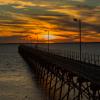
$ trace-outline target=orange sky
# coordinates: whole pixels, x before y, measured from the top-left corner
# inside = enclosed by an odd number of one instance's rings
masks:
[[[81,19],[82,23],[82,41],[85,42],[100,42],[100,5],[100,1],[98,0],[93,1],[91,0],[45,0],[11,0],[3,1],[5,0],[0,0],[0,43],[15,43],[22,42],[20,43],[29,42],[36,42],[38,35],[38,42],[45,42],[45,44],[48,40],[48,31],[49,33],[49,39],[51,43],[58,42],[75,42],[79,41],[79,28],[78,21],[76,22],[73,20],[74,18]]]

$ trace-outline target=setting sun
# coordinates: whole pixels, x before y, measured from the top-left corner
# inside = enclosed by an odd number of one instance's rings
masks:
[[[44,35],[43,38],[47,40],[49,39],[50,40],[56,39],[56,36],[54,35]]]

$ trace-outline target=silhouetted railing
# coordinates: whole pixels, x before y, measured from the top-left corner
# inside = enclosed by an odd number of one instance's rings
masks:
[[[79,51],[75,51],[70,49],[71,50],[63,49],[56,49],[50,48],[49,47],[49,52],[54,54],[57,55],[65,57],[71,59],[78,61],[80,61],[80,55]],[[81,54],[81,62],[92,64],[100,66],[100,55],[98,55],[94,53],[95,54],[91,53],[83,52]],[[46,48],[40,47],[38,48],[42,50],[43,50],[47,52],[48,52],[48,50]]]

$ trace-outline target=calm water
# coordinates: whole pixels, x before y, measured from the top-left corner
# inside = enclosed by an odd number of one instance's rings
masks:
[[[17,49],[18,45],[0,45],[0,100],[44,100],[44,94],[42,94],[41,89],[36,85],[36,81],[34,77],[35,76],[32,76],[28,68],[29,68],[28,66],[20,56],[17,51]]]

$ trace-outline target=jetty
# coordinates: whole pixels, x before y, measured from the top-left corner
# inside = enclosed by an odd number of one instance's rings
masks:
[[[44,88],[50,99],[51,100],[100,100],[100,66],[90,63],[86,63],[65,57],[51,53],[52,52],[47,52],[37,48],[32,48],[34,47],[24,45],[20,45],[18,50],[20,54],[23,58],[29,65],[31,69],[40,83]]]

